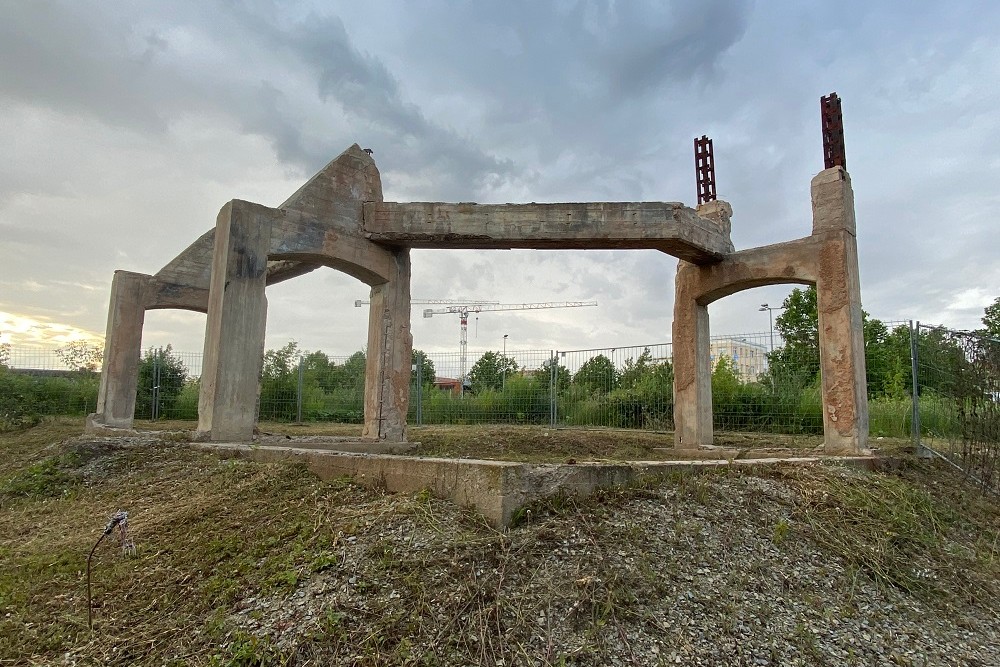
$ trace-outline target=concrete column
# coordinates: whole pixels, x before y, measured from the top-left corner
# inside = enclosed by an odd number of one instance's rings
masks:
[[[234,199],[224,206],[217,219],[200,392],[198,438],[216,441],[248,441],[252,439],[259,389],[266,320],[265,282],[271,231],[271,217],[264,207]]]
[[[112,284],[101,378],[96,412],[88,417],[86,429],[93,432],[103,426],[117,428],[131,428],[133,424],[142,336],[148,284],[151,279],[148,275],[119,270],[115,272]]]
[[[410,288],[410,265],[409,248],[393,251],[390,282],[371,287],[364,407],[365,421],[362,437],[397,442],[406,441],[406,421],[409,399],[412,351]]]
[[[826,452],[832,454],[856,454],[866,451],[869,427],[863,330],[853,193],[848,173],[840,166],[822,172],[812,179],[813,236],[821,239],[817,284],[820,358],[825,445]]]
[[[694,449],[704,445],[711,445],[713,441],[712,400],[708,306],[699,304],[692,295],[692,286],[697,285],[698,267],[680,260],[675,281],[674,314],[672,328],[672,347],[674,370],[674,401],[675,447],[679,449]]]

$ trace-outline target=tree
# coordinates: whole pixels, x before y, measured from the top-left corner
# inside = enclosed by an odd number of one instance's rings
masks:
[[[413,381],[415,382],[419,376],[422,386],[429,387],[433,387],[436,377],[434,364],[423,351],[417,349],[413,349],[412,354],[412,366],[420,366],[413,374]]]
[[[339,387],[352,389],[363,392],[365,384],[366,372],[366,353],[363,351],[357,351],[350,356],[344,363],[337,368],[337,375],[339,383]]]
[[[170,413],[188,378],[188,371],[182,360],[174,354],[171,345],[164,348],[148,348],[139,364],[136,404],[136,416],[148,418],[162,417]]]
[[[518,367],[514,359],[494,352],[486,352],[471,368],[468,377],[474,391],[479,392],[486,390],[501,390],[506,377],[517,373]]]
[[[96,372],[100,367],[103,360],[103,348],[83,341],[74,341],[56,350],[56,353],[66,366],[73,370],[85,372]]]
[[[574,384],[581,386],[591,393],[606,393],[615,389],[618,382],[618,373],[612,361],[602,353],[590,359],[579,368],[573,379]]]
[[[618,380],[618,387],[626,389],[631,389],[637,386],[652,370],[652,356],[648,346],[636,360],[630,358],[626,360]]]
[[[820,367],[817,295],[816,286],[811,286],[805,289],[794,288],[783,303],[784,312],[775,320],[775,328],[780,334],[785,344],[768,354],[769,370],[764,382],[774,387],[803,388],[817,382]],[[869,396],[888,395],[900,396],[909,364],[909,334],[907,328],[897,329],[891,335],[884,323],[862,311],[862,322]]]
[[[996,339],[1000,339],[1000,297],[997,297],[992,305],[986,307],[982,321],[989,336]]]
[[[276,350],[268,350],[264,353],[261,376],[259,414],[260,420],[286,421],[295,419],[297,411],[298,358],[299,354],[297,342],[293,341]]]
[[[544,382],[551,383],[552,379],[553,365],[555,368],[556,380],[556,386],[558,391],[564,391],[570,386],[572,379],[568,369],[558,363],[558,357],[552,357],[544,362],[540,367],[538,371],[538,375]]]

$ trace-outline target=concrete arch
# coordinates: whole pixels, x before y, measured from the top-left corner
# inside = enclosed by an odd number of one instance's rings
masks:
[[[327,165],[277,209],[235,199],[224,206],[217,219],[210,277],[204,365],[199,402],[199,436],[216,440],[249,440],[252,436],[262,360],[267,307],[265,293],[269,266],[282,265],[288,277],[325,265],[355,277],[371,287],[363,438],[405,440],[408,386],[412,341],[410,330],[410,248],[386,248],[365,239],[362,228],[364,203],[383,201],[380,176],[372,158],[355,144]]]
[[[812,180],[813,232],[808,238],[734,253],[730,233],[731,208],[724,202],[711,202],[693,210],[677,202],[599,202],[554,204],[384,203],[379,173],[370,154],[354,144],[326,166],[276,209],[235,199],[221,209],[215,225],[154,276],[117,271],[113,282],[99,404],[91,425],[131,426],[142,325],[145,309],[180,308],[207,313],[203,371],[199,407],[199,435],[214,440],[248,441],[252,436],[262,360],[267,307],[266,286],[329,265],[371,286],[365,398],[365,437],[405,441],[412,340],[410,329],[410,248],[649,248],[679,257],[673,324],[676,444],[684,449],[712,443],[708,303],[742,290],[777,283],[817,284],[819,296],[821,362],[827,451],[856,452],[865,449],[868,428],[853,199],[849,178],[842,166],[824,170]]]
[[[721,298],[751,288],[774,284],[813,284],[817,285],[825,448],[829,453],[857,453],[867,448],[868,426],[867,396],[853,200],[849,176],[840,166],[823,171],[812,180],[813,235],[797,240],[733,253],[718,263],[698,266],[681,260],[677,268],[672,336],[674,352],[675,445],[679,448],[695,448],[713,443],[710,342],[708,305]],[[703,216],[728,214],[728,203],[714,202],[698,210]]]
[[[263,351],[267,306],[265,286],[327,266],[352,276],[372,287],[367,359],[364,436],[380,439],[404,440],[408,392],[392,391],[409,372],[412,341],[409,331],[409,248],[385,248],[366,239],[362,229],[364,203],[383,201],[380,176],[372,157],[355,144],[329,163],[277,208],[234,199],[221,208],[215,225],[155,275],[118,271],[113,280],[98,406],[87,427],[132,427],[142,331],[145,310],[175,308],[207,313],[199,415],[199,435],[216,440],[249,440],[252,435]]]

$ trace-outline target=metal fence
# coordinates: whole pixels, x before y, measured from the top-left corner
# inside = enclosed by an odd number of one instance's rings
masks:
[[[962,471],[965,476],[987,490],[1000,494],[1000,340],[989,337],[982,332],[965,332],[917,324],[913,328],[913,382],[917,389],[914,393],[913,414],[918,451],[923,450],[944,458]]]
[[[460,353],[414,352],[409,421],[413,424],[541,424],[563,427],[634,428],[665,431],[673,429],[673,368],[670,342],[599,349],[547,350],[501,350],[470,352],[464,363]],[[822,418],[817,337],[815,331],[795,340],[776,340],[771,332],[712,337],[711,342],[713,411],[717,430],[792,433],[822,433]],[[363,419],[365,355],[333,356],[320,352],[300,352],[294,343],[265,353],[258,406],[261,421],[362,423]],[[0,406],[16,404],[31,414],[84,414],[95,410],[99,380],[94,359],[83,354],[67,357],[66,351],[14,348],[0,359]],[[881,323],[868,333],[869,393],[873,435],[907,437],[911,432],[909,323]],[[168,347],[145,350],[140,361],[135,418],[197,420],[202,354],[179,352]]]
[[[536,424],[563,427],[625,428],[670,431],[673,427],[673,373],[671,343],[596,349],[550,350],[502,350],[470,352],[464,366],[460,353],[414,353],[409,421],[413,424]],[[876,442],[879,437],[909,438],[939,452],[971,475],[989,482],[997,459],[998,401],[997,343],[975,334],[910,323],[872,321],[866,322],[866,356],[871,434]],[[711,343],[713,409],[716,430],[804,434],[823,433],[817,333],[809,330],[786,341],[767,332],[713,337]],[[301,352],[292,344],[265,354],[258,409],[262,421],[362,423],[365,353],[334,357],[321,352]],[[83,415],[96,409],[99,359],[83,350],[0,347],[0,429],[35,415]],[[139,366],[136,419],[196,419],[202,354],[178,352],[168,347],[144,350]]]

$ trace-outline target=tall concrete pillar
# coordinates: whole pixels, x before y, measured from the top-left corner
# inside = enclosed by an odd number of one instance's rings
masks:
[[[203,369],[200,388],[198,437],[215,441],[247,441],[252,438],[256,415],[266,323],[266,271],[271,232],[271,216],[265,207],[234,199],[224,206],[217,218],[205,340]]]
[[[362,437],[397,442],[406,441],[406,419],[409,401],[412,349],[410,286],[410,259],[408,247],[393,252],[390,281],[373,287],[371,291],[364,406],[365,421]]]
[[[698,267],[681,260],[678,265],[675,287],[674,315],[672,326],[672,349],[674,369],[674,401],[675,447],[679,449],[695,449],[700,446],[713,444],[713,432],[710,343],[708,306],[699,304],[693,296],[690,287],[696,283]]]
[[[866,450],[869,430],[865,358],[853,191],[848,173],[840,166],[822,171],[812,180],[813,236],[822,238],[817,279],[817,296],[823,413],[826,452],[833,454],[856,454]]]
[[[86,430],[93,430],[102,426],[117,428],[131,428],[133,424],[142,336],[147,295],[148,275],[119,270],[114,273],[109,308],[102,371],[96,412],[88,417]]]

